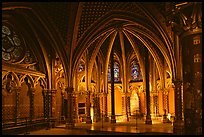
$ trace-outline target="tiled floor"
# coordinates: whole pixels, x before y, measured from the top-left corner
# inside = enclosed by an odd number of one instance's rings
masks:
[[[66,129],[65,124],[60,125],[54,128],[52,128],[48,130],[44,129],[30,132],[28,135],[95,135],[104,134],[124,134],[122,135],[129,134],[146,134],[159,135],[166,134],[164,135],[172,134],[173,132],[173,128],[172,124],[168,123],[163,123],[159,120],[153,120],[153,124],[151,125],[149,125],[145,124],[144,120],[137,120],[137,128],[136,125],[136,120],[128,122],[119,122],[112,124],[109,122],[99,122],[91,124],[81,123],[76,123],[74,128],[72,129]]]

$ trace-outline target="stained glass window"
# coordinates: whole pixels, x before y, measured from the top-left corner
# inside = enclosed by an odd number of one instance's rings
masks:
[[[131,76],[133,81],[142,80],[142,74],[141,74],[139,65],[135,59],[131,64]]]
[[[85,66],[83,62],[84,61],[80,61],[78,68],[79,73],[80,72],[83,71]]]
[[[110,64],[108,67],[108,81],[111,81],[111,75]]]
[[[114,82],[116,82],[120,81],[119,68],[119,66],[117,62],[114,62]],[[111,81],[111,73],[110,66],[109,64],[108,71],[108,81]]]
[[[118,63],[115,62],[114,65],[114,81],[117,82],[119,81],[119,67]]]

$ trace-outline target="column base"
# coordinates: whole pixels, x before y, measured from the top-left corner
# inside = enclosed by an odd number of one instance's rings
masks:
[[[167,115],[163,115],[163,123],[170,123],[169,118],[168,120]]]
[[[111,123],[116,123],[115,115],[112,115],[111,118]]]
[[[173,124],[173,133],[176,135],[184,135],[184,121],[182,120],[176,120]]]
[[[86,119],[86,124],[92,124],[92,121],[90,116],[87,116]]]
[[[148,115],[147,114],[145,124],[153,125],[152,124],[152,122],[151,117],[152,116]]]

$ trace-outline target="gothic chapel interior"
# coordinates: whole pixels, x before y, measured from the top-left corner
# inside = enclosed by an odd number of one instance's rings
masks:
[[[178,134],[202,134],[202,14],[202,2],[196,2],[86,2],[2,2],[2,130],[4,133],[9,132],[13,132],[13,128],[25,122],[33,122],[43,126],[44,121],[49,120],[53,127],[61,123],[66,124],[67,128],[72,128],[77,123],[83,122],[88,124],[100,122],[102,120],[110,123],[127,122],[133,119],[137,116],[144,120],[145,124],[149,125],[153,124],[153,119],[158,118],[164,123],[172,123],[173,127],[173,133]]]

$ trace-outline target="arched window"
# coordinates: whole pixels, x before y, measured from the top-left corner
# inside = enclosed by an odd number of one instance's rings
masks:
[[[115,62],[114,65],[114,82],[118,82],[119,80],[119,75],[120,77],[119,72],[119,67],[118,63]]]
[[[135,81],[142,80],[142,74],[141,74],[139,65],[137,61],[135,59],[131,64],[131,73],[132,81]]]
[[[116,82],[120,81],[119,68],[119,66],[117,62],[114,62],[114,82]],[[110,64],[108,67],[108,80],[110,83],[111,79],[111,75]]]
[[[83,71],[85,66],[83,62],[84,61],[80,61],[78,68],[78,72],[79,72]]]

